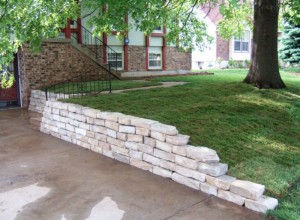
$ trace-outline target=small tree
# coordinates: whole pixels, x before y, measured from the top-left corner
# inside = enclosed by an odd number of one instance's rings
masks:
[[[291,64],[295,64],[300,62],[300,25],[294,25],[291,23],[289,23],[284,26],[284,31],[282,39],[281,38],[282,47],[279,52],[279,55],[282,60]]]

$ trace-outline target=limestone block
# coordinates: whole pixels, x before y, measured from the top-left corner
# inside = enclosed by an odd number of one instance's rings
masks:
[[[68,111],[70,112],[77,113],[81,113],[81,108],[83,108],[79,105],[72,104],[68,104]]]
[[[143,136],[139,135],[132,134],[128,134],[127,139],[128,137],[128,141],[136,142],[140,143],[143,143]]]
[[[256,201],[248,199],[245,200],[245,207],[247,207],[247,208],[258,212],[265,213],[269,210],[271,209],[272,210],[276,208],[278,204],[278,200],[275,198],[268,197],[263,195],[257,200]]]
[[[173,146],[164,142],[158,141],[157,139],[156,144],[156,148],[160,149],[167,152],[172,152],[172,148]]]
[[[127,141],[127,134],[123,133],[117,132],[117,139],[124,141]]]
[[[157,123],[156,121],[142,118],[139,118],[135,117],[137,118],[132,118],[131,121],[131,125],[138,127],[147,128],[149,129],[150,128],[152,124]]]
[[[130,160],[129,157],[122,154],[121,154],[114,152],[113,153],[114,158],[120,162],[121,162],[129,164]]]
[[[186,135],[183,135],[179,134],[175,136],[173,136],[167,135],[166,138],[166,142],[172,144],[172,145],[183,146],[187,145],[187,144],[189,141],[190,136]]]
[[[63,117],[68,117],[69,112],[66,110],[60,110],[59,115]]]
[[[187,155],[186,150],[186,146],[179,146],[173,145],[172,150],[173,153],[178,155],[185,156]]]
[[[161,176],[165,178],[171,178],[172,176],[172,172],[168,170],[155,166],[153,166],[153,168],[152,172],[157,175]]]
[[[91,145],[85,142],[81,141],[78,141],[78,139],[76,144],[82,147],[87,149],[91,149]]]
[[[208,163],[215,162],[219,162],[219,158],[215,150],[210,149],[206,147],[198,147],[190,146],[190,144],[187,148],[187,155],[188,157],[196,160],[202,162]]]
[[[105,120],[99,119],[93,119],[95,125],[102,126],[104,127],[105,125]]]
[[[137,149],[142,152],[152,155],[153,155],[153,148],[150,146],[143,144],[139,143],[137,146]]]
[[[120,113],[106,112],[98,112],[97,114],[97,118],[107,120],[114,122],[118,122],[118,118],[124,116],[124,115]]]
[[[114,145],[111,145],[111,149],[113,153],[115,152],[116,153],[124,155],[129,157],[129,150],[124,148],[119,147]]]
[[[79,128],[75,128],[75,133],[78,134],[85,136],[86,134],[86,130]]]
[[[177,155],[175,157],[175,163],[182,166],[192,169],[196,170],[198,167],[198,165],[197,161],[181,156]]]
[[[107,136],[102,134],[95,133],[95,139],[99,140],[97,141],[107,142]]]
[[[224,190],[229,190],[232,182],[233,182],[237,179],[235,178],[227,175],[223,175],[218,177],[214,177],[207,175],[206,177],[206,181],[210,184]]]
[[[140,152],[136,150],[129,150],[129,154],[130,158],[133,158],[138,160],[142,160],[143,158],[143,152]]]
[[[61,128],[65,129],[66,128],[66,124],[61,122],[56,122],[56,126],[59,128]]]
[[[75,132],[71,132],[67,131],[67,136],[71,138],[71,139],[75,139],[76,137],[76,133]]]
[[[227,164],[219,163],[212,163],[208,164],[204,163],[199,163],[199,164],[198,168],[200,172],[207,174],[211,176],[215,176],[216,177],[221,176],[225,174],[226,174],[227,170],[228,170],[228,166]]]
[[[94,123],[95,125],[94,120],[96,120],[90,117],[86,117],[86,121],[89,125],[90,124],[94,125]]]
[[[138,143],[134,142],[126,141],[125,143],[125,147],[132,150],[138,150]]]
[[[116,139],[117,137],[117,132],[115,130],[109,129],[107,127],[107,134],[106,132],[107,136],[108,136]]]
[[[231,185],[230,190],[231,192],[239,195],[250,199],[257,200],[262,196],[265,190],[265,186],[260,184],[254,183],[249,181],[239,180],[235,180]]]
[[[78,127],[79,126],[79,122],[75,120],[74,120],[71,118],[69,118],[68,123],[73,126]],[[70,116],[70,113],[69,114]]]
[[[201,173],[197,171],[193,170],[180,166],[176,165],[175,170],[178,173],[184,176],[193,178],[194,179],[199,180],[201,182],[205,182],[205,180],[206,174]]]
[[[107,132],[107,128],[100,126],[95,125],[91,125],[91,131],[102,134],[105,134],[106,136]]]
[[[83,110],[83,114],[88,117],[95,119],[97,117],[97,113],[100,111],[94,109],[88,108]]]
[[[105,127],[106,127],[118,132],[119,130],[119,124],[116,122],[114,122],[107,120],[105,122]]]
[[[78,114],[75,114],[75,118],[74,119],[80,122],[86,122],[86,117],[82,115]]]
[[[144,136],[148,137],[146,136],[150,136],[150,129],[138,127],[136,127],[136,134]]]
[[[86,123],[80,122],[78,124],[80,129],[81,128],[86,130],[90,130],[90,125]]]
[[[160,160],[160,165],[159,163],[160,167],[161,167],[171,171],[175,171],[176,167],[176,164],[165,160]]]
[[[89,139],[87,136],[77,135],[76,134],[76,138],[81,141],[87,143],[88,143],[88,139]]]
[[[136,117],[128,115],[122,115],[124,116],[119,116],[118,119],[118,123],[124,125],[131,125],[131,119],[136,118]]]
[[[53,120],[57,121],[61,121],[60,120],[61,117],[58,115],[53,114],[52,116]]]
[[[59,115],[60,114],[60,110],[56,108],[52,108],[52,114]]]
[[[207,183],[201,183],[200,188],[201,191],[211,195],[217,196],[217,187],[211,185]]]
[[[89,138],[88,141],[89,144],[96,146],[98,146],[99,143],[98,140],[91,138]]]
[[[104,150],[110,150],[111,152],[111,148],[110,144],[106,143],[107,142],[98,141],[98,146],[102,148]]]
[[[102,154],[110,158],[114,158],[112,151],[110,150],[103,149]]]
[[[61,139],[68,142],[72,143],[72,139],[67,136],[61,136]]]
[[[86,136],[88,137],[96,139],[95,138],[95,133],[91,131],[86,131]]]
[[[60,139],[60,134],[59,134],[56,132],[50,131],[50,135]]]
[[[101,147],[92,145],[91,147],[91,151],[101,154],[102,154],[102,148]]]
[[[150,164],[146,162],[132,158],[130,160],[130,164],[133,166],[137,167],[141,169],[146,170],[151,172],[152,170],[152,166],[153,168],[152,164]]]
[[[119,132],[131,134],[135,134],[136,129],[134,128],[136,127],[132,126],[120,125],[119,128]]]
[[[60,117],[60,122],[68,124],[66,123],[69,123],[69,118],[65,117],[58,116]]]
[[[110,144],[120,147],[125,149],[125,142],[111,137],[107,137],[107,142]]]
[[[47,107],[45,107],[43,112],[47,113],[51,113],[51,108]],[[61,110],[60,113],[61,116],[61,111],[65,111],[66,110]],[[67,115],[68,117],[68,111],[66,111]],[[34,110],[34,107],[31,108]],[[29,110],[31,110],[30,108]]]
[[[176,135],[178,134],[178,130],[174,126],[166,125],[158,122],[156,123],[151,124],[151,130],[162,133],[168,135]]]
[[[174,181],[187,186],[195,189],[198,190],[200,189],[200,185],[201,183],[199,181],[188,178],[181,175],[175,172],[172,175],[172,180],[174,180]]]
[[[143,160],[154,165],[159,166],[160,162],[160,159],[151,155],[144,153],[143,156]]]
[[[175,162],[175,155],[171,153],[165,152],[161,150],[157,149],[154,149],[154,156],[159,157],[159,158],[173,162]]]
[[[241,206],[245,203],[245,198],[244,198],[240,196],[235,194],[228,191],[223,191],[225,190],[218,189],[218,192],[217,197],[221,198],[225,200],[229,201]]]
[[[144,137],[144,144],[148,145],[152,147],[155,147],[156,143],[156,140],[152,138],[146,137]]]
[[[159,132],[153,131],[152,130],[150,136],[155,139],[163,142],[166,140],[166,135]]]
[[[66,136],[67,135],[67,131],[65,129],[59,128],[59,134],[62,136]]]

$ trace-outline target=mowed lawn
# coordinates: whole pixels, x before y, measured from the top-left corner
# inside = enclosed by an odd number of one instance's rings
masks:
[[[185,81],[189,84],[167,88],[125,92],[126,93],[86,97],[81,99],[72,99],[64,101],[80,104],[105,111],[120,112],[131,115],[157,120],[164,123],[176,126],[180,133],[191,135],[190,143],[197,146],[206,146],[217,150],[222,162],[229,164],[229,173],[235,177],[260,183],[266,185],[267,195],[276,196],[280,201],[280,205],[277,210],[267,213],[277,219],[300,219],[300,76],[295,76],[285,72],[281,72],[288,89],[274,90],[260,90],[250,85],[241,83],[248,70],[235,70],[214,70],[215,75],[170,77],[152,79],[152,81]]]

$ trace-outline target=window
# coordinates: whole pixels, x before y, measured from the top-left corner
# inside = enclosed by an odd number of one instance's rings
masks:
[[[156,27],[154,28],[153,33],[163,33],[163,27],[161,26]]]
[[[235,37],[234,40],[234,51],[237,52],[249,52],[250,33],[250,31],[245,31],[243,36],[239,37]]]
[[[108,64],[114,69],[121,70],[123,70],[123,53],[121,52],[117,52],[115,53],[108,53],[107,60]]]
[[[155,52],[151,51],[150,53],[149,51],[149,69],[161,69],[162,67],[162,56],[161,52]]]

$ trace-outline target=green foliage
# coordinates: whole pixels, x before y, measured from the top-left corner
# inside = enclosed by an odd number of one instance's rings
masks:
[[[10,71],[4,70],[3,70],[1,74],[0,72],[0,87],[3,88],[10,88],[13,84],[15,80],[14,77],[13,73],[8,72]]]
[[[25,0],[0,0],[0,55],[0,71],[13,60],[13,53],[17,52],[20,47],[27,43],[34,50],[39,50],[42,40],[57,36],[59,33],[61,28],[65,27],[67,19],[76,16],[78,12],[78,7],[75,0],[71,0],[67,1],[63,0]],[[7,77],[2,77],[3,81],[7,79]]]
[[[282,45],[283,45],[279,52],[279,55],[282,60],[291,64],[295,64],[300,62],[300,25],[286,24],[284,27],[284,31],[283,36],[281,40]]]
[[[247,60],[234,60],[230,58],[228,62],[229,69],[230,68],[249,68],[250,66],[250,61],[246,59]]]

